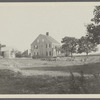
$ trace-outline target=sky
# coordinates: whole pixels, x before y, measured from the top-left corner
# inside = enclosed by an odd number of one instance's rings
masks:
[[[13,47],[21,51],[23,51],[29,49],[30,49],[30,44],[36,39],[39,34],[46,34],[46,32],[49,32],[49,35],[55,39],[59,42],[61,42],[62,38],[63,38],[66,36],[74,37],[79,38],[82,36],[84,36],[86,33],[86,29],[85,25],[89,24],[91,19],[92,17],[93,19],[93,14],[94,6],[98,4],[92,3],[71,3],[65,2],[67,3],[0,3],[0,40],[1,44],[5,44],[6,46]]]

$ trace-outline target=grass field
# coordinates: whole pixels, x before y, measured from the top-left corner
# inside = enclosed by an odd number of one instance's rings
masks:
[[[92,94],[90,93],[96,94],[100,93],[100,75],[99,77],[100,69],[100,56],[90,56],[86,59],[85,55],[84,57],[75,57],[74,60],[72,60],[68,57],[66,58],[62,58],[56,61],[45,61],[38,59],[0,59],[0,94],[86,94]],[[84,60],[85,58],[85,62]]]

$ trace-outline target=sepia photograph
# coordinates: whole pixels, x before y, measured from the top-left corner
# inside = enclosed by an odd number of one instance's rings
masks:
[[[69,94],[100,94],[100,2],[90,2],[86,3],[86,2],[81,3],[77,2],[68,2],[64,3],[56,2],[46,3],[48,2],[35,3],[37,2],[31,3],[20,3],[0,3],[0,95],[5,94],[28,94],[32,95],[39,94],[65,94],[66,96]]]

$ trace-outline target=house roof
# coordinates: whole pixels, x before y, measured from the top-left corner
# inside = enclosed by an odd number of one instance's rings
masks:
[[[15,48],[9,47],[3,47],[2,46],[1,51],[11,51]]]
[[[60,44],[60,43],[50,36],[45,35],[41,34],[39,35],[41,35],[51,42],[56,44]]]

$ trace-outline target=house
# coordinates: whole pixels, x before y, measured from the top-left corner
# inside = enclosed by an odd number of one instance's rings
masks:
[[[15,58],[15,53],[13,48],[9,47],[2,47],[1,50],[1,54],[3,57],[4,58]]]
[[[41,34],[35,39],[31,45],[31,56],[34,57],[43,57],[41,58],[46,57],[57,57],[60,53],[60,49],[59,49],[61,45],[61,44],[54,39],[50,36],[49,37],[49,32],[46,32],[46,35]]]

